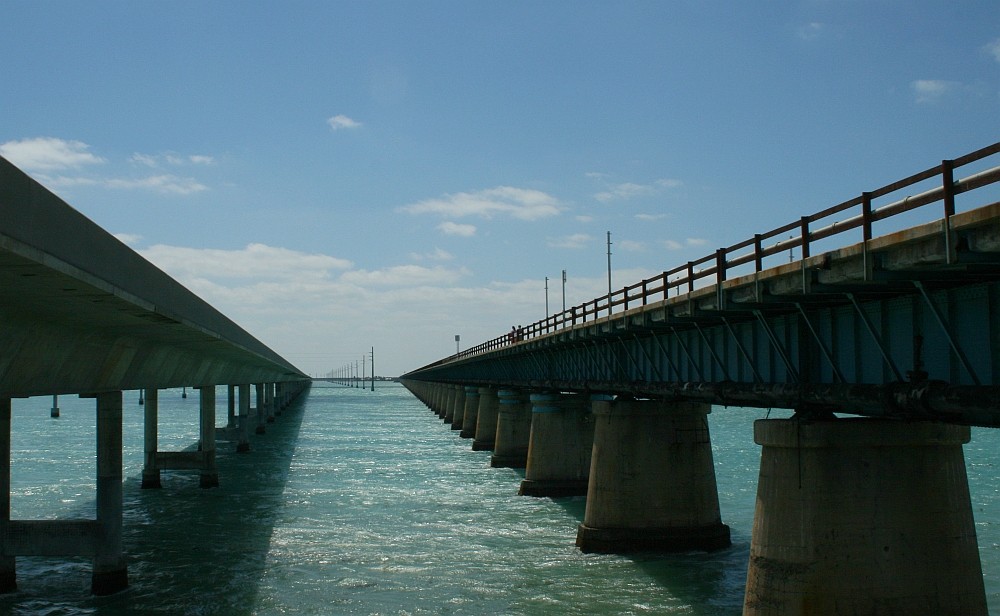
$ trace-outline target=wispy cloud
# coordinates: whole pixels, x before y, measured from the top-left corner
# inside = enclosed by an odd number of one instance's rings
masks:
[[[655,214],[643,213],[634,215],[636,219],[646,221],[654,221],[664,219],[669,215],[663,213]]]
[[[547,246],[555,248],[559,248],[578,249],[586,246],[593,240],[592,236],[588,234],[579,233],[566,236],[547,238]]]
[[[807,41],[815,40],[821,36],[825,29],[825,24],[818,22],[809,22],[799,27],[796,31],[796,35],[799,39]]]
[[[664,190],[678,187],[682,185],[681,180],[671,179],[660,179],[648,184],[642,184],[631,182],[621,183],[609,186],[606,190],[599,192],[594,195],[595,199],[603,203],[618,200],[627,200],[640,197],[645,197],[657,195]]]
[[[363,124],[343,114],[338,114],[327,119],[327,123],[333,131],[344,129],[349,129],[360,128]]]
[[[1000,64],[1000,38],[998,38],[985,45],[983,48],[984,51],[990,55]]]
[[[212,165],[215,161],[214,157],[205,155],[182,155],[174,153],[154,154],[135,153],[129,158],[130,162],[140,165],[152,168],[158,168],[166,166],[205,165]]]
[[[169,174],[158,175],[132,179],[109,179],[102,181],[103,185],[113,189],[138,190],[148,190],[165,194],[188,195],[208,190],[207,186],[192,178],[180,177]]]
[[[457,218],[475,216],[487,219],[502,215],[520,220],[531,221],[559,214],[563,208],[556,198],[542,191],[503,186],[476,192],[464,192],[446,195],[442,198],[425,200],[399,208],[399,211],[415,214],[435,214],[444,217]]]
[[[105,163],[104,159],[90,152],[90,146],[80,141],[66,140],[50,137],[37,137],[27,139],[10,141],[0,144],[0,154],[22,170],[47,172],[77,169],[85,166]]]
[[[256,243],[237,250],[191,248],[166,245],[156,245],[138,251],[146,258],[161,268],[180,278],[188,278],[205,275],[206,269],[210,269],[213,277],[227,279],[241,279],[258,278],[279,280],[294,271],[294,278],[328,278],[335,272],[348,269],[352,266],[351,261],[321,254],[313,254]]]
[[[938,102],[947,95],[961,87],[958,82],[943,80],[924,79],[911,82],[911,88],[915,95],[917,104],[932,104]]]
[[[434,250],[428,253],[410,253],[410,258],[415,261],[431,260],[432,261],[445,261],[454,259],[454,255],[440,248],[435,248]]]
[[[662,243],[665,248],[669,250],[680,250],[686,247],[701,247],[707,245],[708,243],[707,239],[697,238],[688,238],[682,241],[672,240],[663,240]]]
[[[474,236],[477,230],[476,226],[469,224],[463,224],[446,221],[437,226],[437,229],[446,235],[465,237],[469,237]]]
[[[619,249],[628,252],[642,252],[646,250],[646,244],[642,242],[630,240],[620,240],[616,243]]]
[[[357,270],[344,273],[341,277],[343,281],[364,286],[397,287],[406,287],[436,285],[449,285],[456,284],[460,279],[469,275],[469,271],[465,268],[451,269],[439,266],[429,268],[417,265],[401,265],[373,271]]]

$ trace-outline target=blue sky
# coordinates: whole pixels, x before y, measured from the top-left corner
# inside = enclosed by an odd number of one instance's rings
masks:
[[[560,271],[567,269],[566,305],[581,303],[607,291],[606,232],[611,231],[614,286],[621,287],[997,140],[1000,123],[1000,4],[994,1],[614,2],[30,2],[5,2],[0,30],[0,153],[309,373],[324,372],[358,360],[374,346],[379,374],[399,374],[454,352],[456,333],[466,347],[545,316],[544,277],[550,277],[549,307],[561,306]]]

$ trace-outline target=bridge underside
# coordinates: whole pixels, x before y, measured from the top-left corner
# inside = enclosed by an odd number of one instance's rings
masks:
[[[714,285],[474,356],[430,365],[406,376],[418,380],[572,391],[609,392],[645,397],[695,399],[721,405],[788,408],[806,412],[833,412],[932,420],[1000,427],[1000,204],[994,204],[935,222]]]

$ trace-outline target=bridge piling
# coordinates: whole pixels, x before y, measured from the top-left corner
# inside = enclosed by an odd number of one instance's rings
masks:
[[[123,516],[123,486],[122,391],[100,393],[96,395],[97,417],[97,462],[96,507],[97,538],[95,545],[92,578],[92,594],[103,595],[116,593],[128,586],[127,567],[122,544]]]
[[[899,422],[867,418],[809,421],[794,419],[756,420],[753,433],[762,453],[743,615],[747,616],[817,613],[830,614],[888,613],[923,614],[987,614],[986,601],[962,446],[970,437],[969,427],[927,422]]]
[[[145,389],[144,410],[144,466],[142,472],[141,489],[154,489],[162,487],[160,470],[157,464],[158,442],[158,389],[154,388]]]
[[[249,434],[250,394],[250,388],[249,384],[240,384],[238,387],[239,409],[238,420],[238,430],[239,438],[236,451],[242,453],[250,451]]]
[[[219,478],[216,464],[215,427],[216,398],[215,393],[215,386],[199,387],[200,409],[200,440],[202,463],[199,482],[201,488],[213,488],[219,486]]]
[[[491,458],[491,466],[497,468],[526,468],[531,426],[531,409],[528,395],[523,390],[511,389],[500,389],[497,393],[498,398],[497,413],[497,423],[495,435],[494,452]]]
[[[466,395],[464,386],[460,385],[453,385],[454,393],[452,399],[452,413],[451,430],[462,430],[464,424],[465,404]]]
[[[441,386],[445,389],[442,397],[443,413],[441,417],[444,423],[451,425],[454,420],[454,412],[455,408],[454,404],[455,398],[455,390],[457,386],[450,384],[445,384]]]
[[[265,387],[263,383],[255,383],[256,414],[257,418],[257,425],[255,429],[255,434],[261,435],[266,433],[266,406],[264,390]]]
[[[0,537],[7,537],[9,533],[11,511],[10,507],[11,467],[11,398],[0,398]],[[0,539],[0,593],[9,593],[17,590],[16,577],[15,555],[9,551],[5,541]]]
[[[730,546],[729,528],[721,522],[718,494],[707,417],[711,405],[697,402],[623,399],[612,401],[594,401],[595,434],[584,522],[579,526],[576,544],[583,552],[622,553],[647,550],[663,551],[711,550]]]
[[[463,417],[462,428],[460,435],[463,438],[475,438],[480,400],[479,388],[476,386],[467,386],[464,388],[465,396],[465,401]]]
[[[498,410],[498,393],[496,388],[490,387],[479,387],[479,404],[477,413],[478,417],[472,447],[472,451],[482,451],[493,450],[496,437]]]
[[[589,476],[594,435],[594,427],[590,396],[576,393],[535,393],[530,395],[531,407],[531,426],[524,480],[520,484],[519,494],[525,496],[548,496],[553,497],[586,495]]]

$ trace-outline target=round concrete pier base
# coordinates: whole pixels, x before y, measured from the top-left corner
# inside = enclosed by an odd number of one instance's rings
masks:
[[[16,572],[12,570],[10,571],[4,571],[0,572],[0,594],[4,594],[14,592],[17,590],[16,577]]]
[[[156,472],[155,474],[149,474],[143,473],[140,488],[143,489],[158,489],[162,488],[160,473]]]
[[[491,467],[500,468],[526,468],[527,457],[531,425],[531,409],[527,394],[518,390],[503,389],[498,391],[497,422]]]
[[[204,473],[200,475],[200,479],[199,484],[201,488],[214,488],[219,487],[219,478],[217,473]]]
[[[988,613],[962,447],[970,439],[969,427],[925,422],[916,423],[871,419],[840,419],[821,421],[757,420],[753,428],[756,443],[763,445],[743,615],[830,614],[984,615]]]
[[[721,522],[716,480],[707,417],[711,406],[702,403],[650,400],[619,399],[614,401],[594,401],[593,406],[595,433],[587,503],[584,520],[578,529],[577,546],[584,552],[625,553],[639,551],[663,551],[712,550],[730,546],[729,528]]]
[[[530,395],[532,408],[530,438],[524,479],[518,493],[527,496],[563,496],[586,495],[594,436],[594,422],[590,410],[591,406],[590,397],[585,394],[541,393]]]
[[[467,386],[465,389],[465,401],[463,417],[462,429],[460,433],[460,438],[474,438],[476,433],[476,427],[478,419],[478,412],[480,400],[479,387]]]

